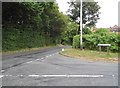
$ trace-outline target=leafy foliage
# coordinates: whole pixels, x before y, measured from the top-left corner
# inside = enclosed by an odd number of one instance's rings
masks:
[[[92,34],[92,32],[89,27],[84,27],[83,30],[83,34]]]
[[[57,44],[60,43],[61,37],[61,35],[64,31],[66,27],[68,21],[65,19],[66,17],[64,14],[59,12],[57,4],[54,2],[3,2],[2,5],[2,12],[3,30],[2,29],[3,33],[3,51],[19,49],[25,48],[40,47],[44,46],[45,45]]]
[[[90,26],[93,25],[91,26],[95,25],[95,24],[99,18],[100,11],[99,13],[100,6],[96,3],[98,2],[91,1],[93,2],[84,2],[82,3],[83,5],[82,9],[83,8],[82,14],[84,14],[82,16],[83,20],[82,18],[83,24],[85,24],[89,26]],[[80,23],[80,19],[79,21],[80,15],[80,2],[77,0],[73,1],[75,2],[69,2],[70,6],[70,9],[67,11],[71,14],[68,15],[75,21],[79,23]]]
[[[72,45],[73,39],[74,36],[77,35],[78,27],[78,23],[77,25],[74,21],[73,23],[70,18],[66,16],[67,19],[66,20],[67,24],[65,30],[62,34],[62,39],[61,43],[64,44]]]
[[[78,35],[74,36],[73,41],[73,48],[79,48],[80,46],[80,37],[81,36]]]
[[[83,46],[85,49],[98,50],[98,48],[97,44],[111,44],[110,49],[111,51],[115,52],[119,51],[119,47],[118,44],[120,44],[120,40],[119,42],[120,38],[120,35],[114,33],[110,33],[107,29],[98,29],[95,33],[91,34],[84,34],[83,37]],[[77,44],[75,44],[75,41],[73,43],[73,47],[77,47],[78,48],[80,46],[79,43],[80,42],[79,37],[80,37],[78,34],[76,38],[75,36],[73,40],[76,40],[78,41],[76,42]],[[103,49],[101,50],[106,51],[106,48],[104,47],[101,48]],[[76,46],[74,45],[78,45]]]

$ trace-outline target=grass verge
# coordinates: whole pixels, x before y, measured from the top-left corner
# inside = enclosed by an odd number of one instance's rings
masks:
[[[101,53],[98,51],[86,50],[82,50],[82,51],[78,49],[72,49],[74,48],[69,49],[65,49],[65,51],[59,53],[65,56],[76,58],[79,58],[84,60],[95,61],[111,62],[117,62],[118,60],[118,53],[113,53],[107,54],[107,52],[101,52]]]

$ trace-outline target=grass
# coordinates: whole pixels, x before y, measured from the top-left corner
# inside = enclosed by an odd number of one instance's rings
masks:
[[[60,54],[70,57],[76,58],[80,58],[85,60],[94,61],[98,61],[111,62],[117,62],[118,60],[118,53],[111,53],[110,51],[110,54],[107,54],[107,52],[101,52],[101,53],[98,51],[87,50],[83,50],[81,51],[80,49],[76,49],[70,48],[72,49],[65,49],[65,51],[61,52],[60,53]]]

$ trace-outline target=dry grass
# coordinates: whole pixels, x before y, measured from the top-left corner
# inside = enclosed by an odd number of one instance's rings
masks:
[[[118,53],[110,53],[108,56],[107,52],[101,52],[101,53],[97,51],[87,50],[82,50],[82,51],[78,49],[74,49],[70,48],[72,49],[65,49],[65,51],[61,52],[60,53],[60,54],[70,57],[76,58],[80,58],[86,60],[93,61],[97,61],[110,62],[117,62],[118,60]]]

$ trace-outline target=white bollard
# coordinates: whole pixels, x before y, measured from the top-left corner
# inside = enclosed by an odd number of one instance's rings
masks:
[[[64,48],[61,50],[64,51]]]

